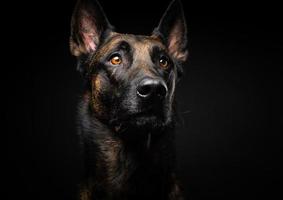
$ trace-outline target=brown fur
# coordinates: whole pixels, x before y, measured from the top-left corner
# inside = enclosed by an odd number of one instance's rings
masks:
[[[80,188],[80,200],[126,200],[131,199],[140,200],[149,199],[179,200],[183,199],[181,190],[175,177],[174,168],[175,157],[174,152],[175,104],[174,94],[177,80],[182,71],[181,63],[185,61],[187,54],[186,47],[186,28],[181,3],[177,0],[172,2],[157,27],[150,36],[126,34],[117,33],[107,19],[99,3],[95,0],[78,0],[72,19],[70,47],[71,53],[78,58],[78,68],[85,79],[84,93],[79,104],[78,121],[78,130],[82,143],[85,171]],[[117,55],[121,61],[117,64],[111,62]],[[165,59],[168,64],[163,66],[161,60]]]

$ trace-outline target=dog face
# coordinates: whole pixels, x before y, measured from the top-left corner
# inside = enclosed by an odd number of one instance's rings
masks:
[[[77,3],[72,20],[72,28],[70,44],[72,54],[78,57],[79,64],[78,69],[87,77],[88,87],[85,95],[89,102],[92,110],[97,118],[104,121],[113,127],[143,127],[143,129],[150,129],[164,127],[170,124],[172,120],[175,86],[176,82],[182,71],[180,64],[185,61],[187,56],[186,45],[186,29],[184,17],[181,5],[179,1],[172,2],[157,27],[150,36],[123,34],[115,32],[113,26],[109,23],[97,1],[86,0],[82,0]]]

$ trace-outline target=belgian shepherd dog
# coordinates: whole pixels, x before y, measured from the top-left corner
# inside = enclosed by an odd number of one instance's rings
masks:
[[[81,140],[85,172],[80,188],[80,200],[122,199],[143,200],[153,199],[170,200],[183,199],[179,185],[174,173],[175,154],[174,145],[174,131],[176,120],[175,95],[175,87],[182,73],[182,67],[187,57],[187,32],[183,9],[180,1],[176,0],[171,3],[157,26],[149,36],[117,33],[107,19],[99,3],[95,0],[79,0],[74,10],[71,23],[70,49],[72,54],[77,57],[79,70],[82,74],[85,83],[78,110],[78,130]]]

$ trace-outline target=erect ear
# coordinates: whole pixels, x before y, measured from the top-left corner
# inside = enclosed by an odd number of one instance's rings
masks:
[[[108,21],[99,3],[95,0],[78,0],[78,1],[74,10],[71,23],[71,28],[70,47],[71,53],[76,56],[81,56],[79,55],[87,54],[96,50],[98,46],[103,34],[111,30],[112,27]]]
[[[154,29],[153,35],[160,37],[167,46],[168,49],[171,56],[175,59],[180,62],[185,62],[187,58],[188,54],[187,47],[187,30],[183,9],[180,0],[173,0],[162,17],[158,26],[155,30]]]

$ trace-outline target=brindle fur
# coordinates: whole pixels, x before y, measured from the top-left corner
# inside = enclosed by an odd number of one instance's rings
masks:
[[[151,36],[134,35],[117,33],[109,23],[97,1],[93,0],[80,0],[77,4],[72,18],[71,51],[78,59],[78,68],[83,74],[85,81],[84,93],[79,104],[78,115],[78,131],[81,138],[85,169],[85,173],[80,188],[80,200],[119,199],[162,199],[179,200],[183,198],[174,173],[175,152],[174,147],[175,106],[175,85],[182,71],[181,65],[185,60],[187,55],[186,46],[186,27],[182,9],[179,0],[172,2],[162,18],[160,23]],[[168,93],[165,98],[159,101],[145,102],[138,98],[136,92],[138,83],[145,78],[158,79],[163,79],[168,89]],[[115,52],[120,52],[123,62],[120,66],[113,66],[109,64],[109,56]],[[168,57],[169,67],[163,68],[156,62],[162,54]],[[149,107],[151,112],[144,112]]]

